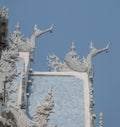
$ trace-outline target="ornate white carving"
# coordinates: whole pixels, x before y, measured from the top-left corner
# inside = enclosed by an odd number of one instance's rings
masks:
[[[91,127],[94,127],[95,126],[95,122],[96,116],[94,113],[94,109],[95,103],[93,96],[94,89],[93,88],[93,77],[91,76],[89,76],[89,92],[90,104],[89,108],[90,114],[91,118],[90,116],[91,123]]]
[[[18,76],[16,69],[16,61],[18,57],[19,53],[18,55],[18,50],[15,44],[11,44],[13,45],[9,45],[11,46],[2,51],[2,54],[0,62],[0,93],[3,93],[4,85],[6,85],[5,83],[9,83],[7,84],[6,89],[8,89],[8,91],[11,84],[11,82],[13,79],[14,78],[17,76]]]
[[[81,59],[80,59],[75,50],[75,46],[73,41],[71,48],[71,51],[66,55],[65,60],[64,62],[61,62],[58,57],[53,54],[54,55],[50,55],[47,57],[48,63],[48,64],[53,70],[54,71],[70,71],[74,70],[72,71],[85,72],[89,73],[93,72],[92,59],[95,56],[100,53],[101,53],[105,51],[107,52],[109,47],[109,43],[105,48],[98,50],[94,47],[92,41],[90,44],[90,51],[87,57],[86,58],[84,57]]]
[[[20,26],[18,22],[17,25],[15,27],[15,31],[13,33],[10,38],[11,42],[17,44],[18,46],[19,53],[20,52],[33,52],[35,48],[35,42],[36,38],[42,35],[43,34],[48,32],[52,32],[53,26],[53,25],[49,28],[45,30],[42,31],[37,28],[37,25],[34,26],[34,32],[32,36],[28,39],[29,38],[25,39],[24,38],[22,34],[20,31]]]
[[[45,99],[45,102],[42,102],[38,104],[36,108],[36,112],[34,116],[34,118],[36,122],[36,123],[41,124],[42,127],[47,127],[47,124],[49,119],[48,118],[50,114],[51,112],[52,114],[52,110],[54,106],[54,101],[52,99],[53,95],[52,97],[52,90],[51,88],[48,92],[48,93]]]
[[[14,66],[15,68],[15,62],[19,54],[18,51],[18,49],[15,44],[13,44],[8,48],[6,48],[6,49],[2,51],[2,54],[0,62],[0,71],[2,72],[6,72],[7,71],[8,72],[12,70],[13,68]]]
[[[67,65],[65,62],[61,62],[60,60],[56,55],[52,54],[53,55],[50,55],[47,57],[48,65],[49,66],[53,69],[53,71],[61,72],[64,71],[62,72],[66,71],[70,71],[70,67],[69,69]]]
[[[15,102],[9,101],[5,104],[5,105],[0,114],[0,119],[1,127],[5,127],[3,126],[8,127],[41,127],[41,125],[33,121],[32,121],[29,119],[28,118],[25,114],[26,113],[22,110],[20,108]]]
[[[107,54],[110,43],[108,43],[106,47],[101,49],[99,49],[99,50],[94,47],[92,42],[91,42],[89,47],[90,49],[90,51],[86,59],[87,67],[89,72],[92,68],[92,58],[97,55],[103,52],[106,52]]]

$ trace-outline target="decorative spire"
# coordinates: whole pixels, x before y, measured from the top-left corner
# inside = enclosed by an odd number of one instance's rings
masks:
[[[76,48],[74,42],[72,42],[71,49],[70,53],[73,58],[76,58],[77,57]]]
[[[15,30],[18,31],[20,31],[20,25],[18,21],[15,27]]]
[[[15,29],[13,33],[16,38],[22,38],[23,37],[21,32],[20,29],[20,25],[18,21],[16,25],[15,24]]]
[[[103,116],[101,111],[100,114],[100,118],[99,123],[99,127],[103,127]]]
[[[76,43],[72,42],[71,51],[75,52],[76,49],[75,44]]]
[[[10,39],[12,43],[19,45],[19,44],[21,41],[25,41],[24,40],[23,36],[20,30],[20,25],[18,21],[16,25],[15,24],[15,29],[13,33],[13,35],[12,33]]]

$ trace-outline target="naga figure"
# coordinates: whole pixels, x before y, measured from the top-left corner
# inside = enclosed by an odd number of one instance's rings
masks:
[[[73,71],[84,72],[91,73],[93,71],[92,62],[92,58],[97,55],[105,51],[107,52],[109,47],[109,44],[106,44],[108,45],[104,48],[100,49],[99,50],[94,47],[92,42],[91,41],[89,48],[90,46],[90,51],[87,57],[85,58],[84,56],[81,60],[79,57],[76,52],[76,49],[73,41],[71,48],[71,51],[67,54],[65,58],[65,62],[62,63],[57,56],[53,55],[49,55],[47,58],[48,62],[48,65],[52,67],[54,71]]]
[[[92,58],[97,55],[105,51],[107,52],[110,44],[109,42],[106,47],[101,49],[99,49],[99,50],[94,47],[92,42],[91,42],[89,47],[90,49],[90,51],[86,59],[87,67],[87,68],[91,69],[92,67]]]
[[[36,38],[40,36],[45,33],[50,32],[51,34],[53,27],[53,25],[49,28],[45,30],[42,30],[42,31],[37,28],[37,25],[34,26],[34,32],[30,38],[31,39],[26,39],[26,41],[23,37],[23,36],[20,31],[20,26],[18,22],[15,28],[15,30],[10,38],[10,39],[12,43],[16,43],[18,46],[19,53],[20,52],[33,52],[35,48],[35,42]]]

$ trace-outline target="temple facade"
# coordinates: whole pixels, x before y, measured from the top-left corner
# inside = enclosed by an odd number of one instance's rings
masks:
[[[73,41],[69,52],[65,56],[65,58],[63,62],[60,61],[59,57],[54,54],[47,56],[47,61],[52,71],[41,72],[33,71],[30,65],[34,58],[32,55],[35,49],[35,42],[38,37],[48,32],[52,33],[53,25],[46,29],[41,31],[36,24],[33,29],[34,31],[29,39],[25,39],[22,34],[19,23],[16,24],[15,29],[7,41],[3,38],[8,38],[7,33],[7,28],[8,20],[4,19],[1,24],[5,24],[5,33],[3,36],[3,32],[0,31],[0,41],[6,45],[6,48],[2,48],[2,53],[0,61],[0,127],[95,127],[95,120],[96,116],[94,113],[94,108],[95,104],[93,96],[93,80],[94,70],[92,62],[92,58],[100,53],[108,51],[109,44],[104,48],[97,50],[91,41],[90,46],[90,51],[87,57],[80,58],[76,51],[76,47]],[[102,113],[100,113],[100,122],[99,126],[103,127]],[[4,9],[4,14],[7,15],[7,9],[1,7],[1,13]]]

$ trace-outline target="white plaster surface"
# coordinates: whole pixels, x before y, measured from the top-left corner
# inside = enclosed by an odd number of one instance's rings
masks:
[[[29,52],[19,52],[19,57],[24,59],[25,63],[25,72],[27,72],[29,61]]]
[[[25,63],[24,62],[25,65],[24,72],[25,70],[24,75],[27,75],[28,71],[27,73],[28,69],[29,63],[29,52],[19,52],[19,57],[23,59]],[[23,93],[22,85],[23,81],[21,80],[19,87],[18,96],[18,102],[17,100],[19,106],[20,105],[22,104],[22,91]],[[23,72],[20,74],[23,75]]]

